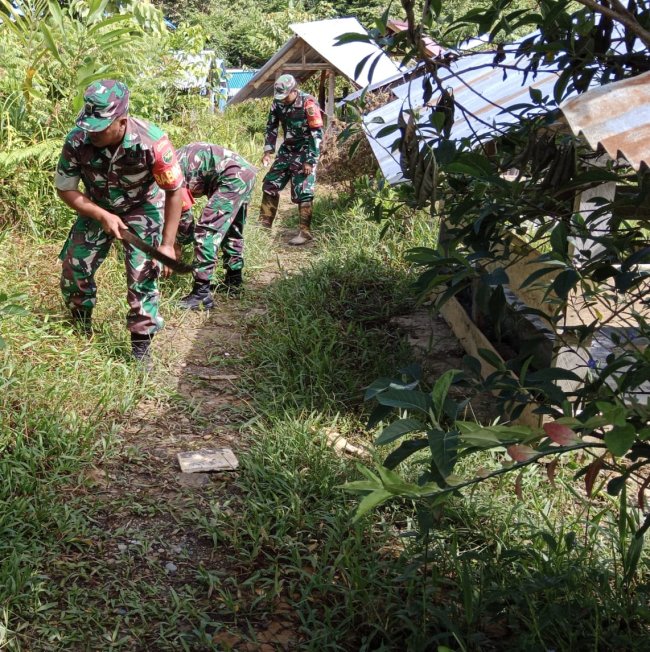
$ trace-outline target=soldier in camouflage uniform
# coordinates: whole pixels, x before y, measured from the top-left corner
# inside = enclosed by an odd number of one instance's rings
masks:
[[[323,123],[320,110],[316,99],[310,95],[299,90],[293,76],[285,74],[277,79],[274,86],[274,99],[267,122],[263,160],[264,166],[268,166],[275,148],[279,124],[283,128],[284,140],[272,165],[263,182],[263,195],[260,213],[260,223],[266,228],[270,229],[277,213],[280,192],[290,180],[292,202],[299,204],[300,224],[300,233],[289,242],[294,245],[302,245],[313,238],[310,232],[317,163],[319,157]]]
[[[180,244],[194,243],[194,289],[180,301],[181,307],[192,310],[213,308],[214,303],[211,293],[211,282],[217,259],[217,251],[221,248],[224,267],[226,271],[223,282],[216,284],[216,290],[236,294],[242,283],[243,253],[244,245],[243,232],[247,208],[255,181],[256,169],[242,157],[234,152],[214,144],[199,142],[186,145],[177,151],[178,158],[186,183],[183,211],[176,242]],[[195,197],[204,196],[210,197],[196,225],[190,209]]]
[[[173,246],[181,212],[183,177],[173,147],[166,136],[156,125],[128,116],[129,92],[123,83],[112,80],[96,81],[85,90],[83,108],[76,120],[76,127],[67,135],[56,171],[55,184],[59,197],[79,215],[60,254],[62,262],[61,291],[74,319],[85,331],[90,332],[91,314],[96,302],[95,274],[115,239],[122,240],[121,230],[128,229],[169,256],[175,257]],[[152,336],[164,325],[158,309],[159,297],[157,282],[161,266],[146,254],[123,241],[126,255],[127,299],[130,309],[127,316],[127,327],[130,332],[134,358],[150,364],[149,346]],[[79,182],[83,182],[84,192],[79,191]]]

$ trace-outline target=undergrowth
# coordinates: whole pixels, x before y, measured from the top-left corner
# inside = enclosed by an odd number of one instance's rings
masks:
[[[203,528],[252,586],[263,588],[249,610],[237,617],[270,618],[287,602],[299,617],[304,650],[433,650],[439,645],[453,650],[644,649],[647,632],[648,563],[631,592],[620,579],[620,527],[613,504],[591,502],[572,488],[573,465],[568,462],[558,470],[555,486],[538,470],[530,470],[521,480],[522,501],[512,485],[496,481],[473,492],[468,499],[456,498],[439,511],[431,537],[420,539],[413,507],[407,502],[352,524],[351,505],[339,484],[358,476],[354,463],[343,459],[326,444],[327,435],[334,431],[367,445],[360,391],[371,380],[412,360],[389,318],[413,308],[408,271],[400,263],[401,234],[394,230],[381,242],[377,228],[364,219],[353,202],[345,206],[324,202],[320,208],[323,249],[310,266],[273,284],[265,294],[266,312],[258,321],[249,356],[253,368],[247,387],[264,422],[252,429],[252,450],[241,459],[244,470],[237,483],[239,491],[226,513],[218,508]]]
[[[245,390],[256,415],[243,429],[249,448],[240,453],[241,472],[224,500],[213,503],[210,513],[188,510],[177,525],[214,546],[214,563],[198,569],[190,582],[172,589],[152,561],[145,577],[133,586],[128,559],[119,572],[91,551],[77,564],[94,522],[91,506],[76,490],[83,482],[85,468],[115,455],[115,437],[126,416],[143,396],[173,406],[163,375],[174,351],[160,351],[161,371],[145,379],[128,361],[122,254],[116,249],[100,269],[96,334],[88,341],[67,324],[59,296],[56,257],[71,217],[50,197],[41,211],[43,227],[22,221],[0,245],[0,290],[28,314],[2,314],[0,333],[6,344],[0,355],[0,645],[17,650],[107,649],[225,650],[260,644],[256,632],[279,618],[293,627],[293,650],[346,650],[520,650],[645,649],[649,623],[647,561],[636,584],[625,588],[620,579],[620,526],[608,504],[589,502],[565,482],[573,473],[570,463],[558,470],[554,489],[539,472],[527,472],[521,483],[522,502],[509,484],[497,481],[445,506],[428,541],[417,537],[416,514],[408,501],[352,522],[353,501],[338,487],[358,475],[354,461],[333,450],[326,441],[332,433],[368,446],[361,396],[365,384],[411,361],[412,355],[391,319],[414,309],[411,274],[401,255],[414,239],[425,246],[435,240],[435,229],[425,219],[395,224],[383,238],[354,198],[318,198],[315,209],[316,252],[299,272],[285,269],[281,250],[251,224],[247,230],[247,273],[250,279],[275,255],[283,273],[262,292],[248,292],[243,305],[259,309],[249,333]],[[247,116],[240,126],[184,119],[175,126],[176,140],[203,138],[231,146],[252,159],[260,143],[249,135],[256,117]],[[183,321],[173,303],[190,281],[178,278],[163,283],[163,315]],[[69,580],[59,585],[50,581],[63,567]],[[27,202],[10,222],[32,210]],[[251,215],[259,200],[259,182]]]

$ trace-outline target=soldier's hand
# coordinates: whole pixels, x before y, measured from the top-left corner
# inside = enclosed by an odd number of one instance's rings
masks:
[[[166,255],[175,260],[177,259],[174,245],[160,245],[157,249],[162,253]],[[164,265],[162,274],[164,278],[168,278],[172,274],[172,270]]]
[[[309,163],[303,163],[302,170],[304,175],[310,175],[313,171],[313,164]]]
[[[105,233],[118,239],[122,239],[121,229],[126,229],[127,227],[121,219],[117,215],[107,212],[106,212],[100,221],[102,228]]]
[[[262,163],[263,167],[268,167],[271,163],[272,155],[268,152],[267,152],[263,154]]]

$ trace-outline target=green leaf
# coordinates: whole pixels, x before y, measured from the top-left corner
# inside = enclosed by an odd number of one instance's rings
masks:
[[[353,32],[349,33],[346,33],[336,37],[335,40],[336,41],[335,45],[342,45],[355,42],[370,43],[371,39],[369,35]]]
[[[478,352],[481,357],[494,367],[499,370],[505,370],[505,366],[503,360],[494,352],[488,349],[483,348],[479,348]]]
[[[553,230],[550,237],[550,243],[553,251],[564,258],[568,255],[568,230],[566,225],[564,222],[560,221]]]
[[[390,443],[411,432],[421,431],[425,430],[425,426],[419,420],[407,418],[408,419],[401,419],[392,423],[383,429],[381,433],[377,438],[374,443],[377,446],[381,446]]]
[[[40,29],[44,37],[45,44],[49,52],[62,64],[64,63],[61,57],[52,34],[49,28],[45,22],[40,22]]]
[[[463,439],[467,433],[470,437],[475,434],[481,437],[485,436],[487,442],[489,438],[489,432],[500,442],[520,441],[524,442],[529,441],[543,434],[543,430],[539,428],[535,429],[522,425],[508,425],[478,426],[475,422],[458,421],[454,424],[460,432],[461,439]]]
[[[378,471],[385,489],[396,495],[413,497],[417,495],[419,488],[417,485],[406,482],[399,474],[388,468],[381,466]]]
[[[380,483],[373,480],[360,480],[358,481],[352,481],[339,486],[339,488],[352,493],[361,492],[374,491],[384,486]]]
[[[563,71],[555,85],[553,93],[555,102],[559,105],[564,98],[566,89],[572,77],[572,69],[567,70]]]
[[[389,388],[392,382],[392,379],[387,377],[383,377],[376,380],[367,387],[364,396],[364,401],[368,401],[376,397],[380,393],[384,391]]]
[[[623,426],[615,426],[612,430],[605,433],[605,443],[609,451],[616,456],[621,456],[628,452],[634,442],[636,434],[636,429],[630,423]]]
[[[108,27],[113,24],[120,22],[129,22],[133,19],[131,14],[115,14],[93,25],[88,31],[88,35],[91,36],[97,32]],[[135,29],[137,26],[133,25],[132,29]]]
[[[566,300],[569,294],[575,287],[580,279],[580,275],[573,269],[567,269],[559,274],[552,283],[552,289],[561,299]]]
[[[428,439],[420,438],[405,441],[396,449],[387,456],[383,463],[385,467],[390,469],[394,468],[413,454],[429,446]]]
[[[461,432],[460,437],[461,441],[467,445],[482,448],[489,448],[501,445],[500,441],[496,434],[490,430],[479,427],[474,428],[476,429]]]
[[[366,427],[369,430],[371,430],[377,426],[380,422],[384,420],[394,412],[394,408],[378,404],[373,410],[369,417]]]
[[[91,24],[95,22],[103,16],[104,12],[109,0],[90,0],[89,7],[89,14],[86,20],[87,24]]]
[[[354,75],[354,80],[358,79],[366,64],[369,60],[373,54],[369,54],[362,59],[358,62],[355,68]],[[342,42],[341,40],[340,43]]]
[[[527,287],[535,282],[544,276],[557,271],[560,263],[553,265],[547,263],[547,266],[537,270],[530,274],[523,282],[520,286],[521,289]]]
[[[400,126],[396,124],[390,124],[383,127],[375,134],[374,138],[379,139],[392,134],[400,129]]]
[[[626,409],[623,405],[619,405],[602,401],[596,402],[596,407],[603,413],[603,417],[607,420],[608,423],[617,426],[626,426],[626,417],[627,413]]]
[[[434,414],[437,420],[439,421],[443,413],[444,403],[452,383],[457,374],[462,373],[458,370],[452,369],[447,371],[436,381],[431,393]]]
[[[624,565],[625,571],[624,582],[629,583],[633,578],[636,573],[643,549],[644,536],[637,533],[632,539],[625,556],[625,563]]]
[[[409,390],[402,390],[390,389],[377,396],[378,402],[383,405],[395,407],[407,410],[416,410],[428,415],[431,405],[431,401],[429,395],[419,391]]]
[[[360,502],[354,515],[353,522],[357,521],[373,509],[385,502],[393,496],[392,492],[381,489],[372,492],[364,497]]]
[[[432,456],[432,460],[441,476],[446,479],[451,473],[457,460],[459,437],[457,431],[446,431],[432,430],[427,432]]]

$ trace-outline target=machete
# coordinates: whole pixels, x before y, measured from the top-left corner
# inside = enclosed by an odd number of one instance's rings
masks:
[[[193,267],[186,263],[174,259],[162,253],[155,247],[147,243],[126,228],[121,229],[122,237],[125,241],[138,248],[174,271],[181,274],[188,274],[193,271]]]

